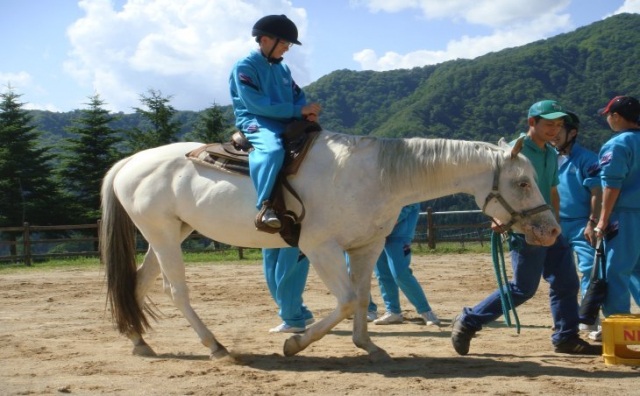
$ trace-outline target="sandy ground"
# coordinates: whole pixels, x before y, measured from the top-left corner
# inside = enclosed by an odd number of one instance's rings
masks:
[[[450,321],[464,305],[472,305],[496,287],[490,255],[414,256],[414,272],[423,285],[433,308],[443,320],[443,328],[422,325],[412,307],[403,297],[404,324],[388,326],[370,325],[372,339],[391,354],[392,362],[371,363],[365,353],[351,343],[351,320],[342,322],[328,335],[294,357],[283,357],[282,346],[288,335],[268,333],[268,329],[279,323],[274,304],[269,295],[258,263],[189,265],[187,273],[194,308],[220,341],[238,358],[236,362],[208,360],[208,353],[180,313],[161,292],[161,280],[157,281],[151,296],[164,315],[145,338],[158,354],[156,359],[132,356],[130,342],[114,330],[105,311],[105,291],[100,270],[35,270],[19,273],[0,273],[0,394],[15,395],[47,394],[198,395],[278,395],[301,394],[342,395],[404,395],[408,394],[521,395],[537,394],[574,395],[578,394],[619,395],[640,394],[640,367],[605,365],[601,357],[577,357],[553,353],[549,338],[551,334],[546,282],[542,282],[538,295],[518,310],[522,329],[519,335],[499,321],[482,331],[472,343],[470,355],[457,356],[450,343]],[[312,269],[304,299],[317,317],[322,317],[335,307],[334,299]],[[374,282],[373,298],[381,304],[377,286]]]

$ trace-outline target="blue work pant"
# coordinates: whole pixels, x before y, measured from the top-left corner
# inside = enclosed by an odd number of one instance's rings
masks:
[[[521,249],[511,251],[513,278],[508,284],[510,288],[514,305],[519,306],[534,296],[537,290],[542,276],[549,283],[550,289],[549,295],[551,312],[554,325],[554,332],[551,338],[554,346],[578,335],[578,305],[577,296],[579,289],[579,282],[570,246],[563,235],[559,236],[554,244],[549,247],[535,246],[527,244],[521,234],[515,234],[510,237],[518,240],[511,245],[521,245]],[[498,318],[503,314],[500,295],[500,291],[496,290],[473,308],[463,308],[462,322],[465,326],[476,331],[480,330],[482,326]]]

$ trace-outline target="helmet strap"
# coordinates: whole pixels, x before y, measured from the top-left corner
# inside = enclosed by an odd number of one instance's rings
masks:
[[[276,39],[267,57],[269,63],[280,63],[283,59],[282,57],[277,59],[272,57],[272,55],[276,47],[277,47],[281,40],[280,38],[276,38]]]
[[[558,148],[558,152],[562,154],[565,154],[567,150],[568,149],[572,146],[576,139],[577,135],[576,135],[571,138],[568,138],[564,144],[560,147]],[[569,132],[565,132],[568,134],[569,134]]]
[[[282,56],[281,58],[273,58],[272,55],[276,47],[279,43],[281,41],[280,38],[276,38],[275,41],[268,54],[264,54],[264,52],[262,52],[263,56],[265,56],[266,57],[268,62],[272,64],[276,64],[281,62],[283,60]]]

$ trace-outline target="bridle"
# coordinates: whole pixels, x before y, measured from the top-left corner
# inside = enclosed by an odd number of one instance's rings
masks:
[[[512,216],[508,223],[499,225],[502,230],[506,232],[508,230],[517,222],[547,210],[551,210],[551,206],[547,204],[543,204],[535,208],[523,210],[520,212],[515,211],[503,197],[499,192],[499,178],[501,169],[498,158],[496,156],[496,166],[494,174],[492,189],[486,198],[482,209],[483,213],[490,201],[494,199]]]

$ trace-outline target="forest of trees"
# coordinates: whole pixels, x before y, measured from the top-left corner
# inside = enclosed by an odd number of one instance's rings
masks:
[[[595,112],[615,94],[640,95],[640,15],[621,14],[565,34],[519,47],[488,54],[473,60],[455,60],[432,66],[384,72],[337,70],[304,88],[309,99],[323,104],[321,123],[325,129],[345,133],[386,137],[438,137],[495,142],[502,136],[509,140],[523,130],[527,110],[531,103],[543,99],[556,99],[581,117],[580,142],[595,151],[611,134],[606,124]],[[226,140],[232,130],[233,118],[230,106],[213,105],[199,112],[176,110],[171,104],[171,96],[152,89],[140,96],[140,105],[133,114],[109,113],[99,95],[89,96],[85,108],[66,113],[26,110],[20,94],[8,86],[0,95],[0,227],[21,225],[25,221],[38,225],[94,223],[99,216],[99,186],[104,173],[116,160],[139,150],[181,140],[213,142]],[[436,210],[475,209],[475,204],[466,196],[454,196],[427,203]]]
[[[170,105],[171,97],[154,90],[139,96],[142,106],[134,109],[139,121],[128,129],[116,128],[120,116],[105,111],[105,104],[98,94],[90,97],[85,109],[75,111],[65,127],[65,134],[52,145],[41,139],[42,135],[33,120],[33,113],[25,110],[19,94],[10,87],[0,95],[0,159],[0,227],[18,226],[26,222],[36,225],[82,224],[95,223],[100,216],[100,185],[105,172],[119,159],[138,151],[177,141],[182,138],[205,141],[217,141],[230,131],[228,119],[220,108],[214,105],[198,114],[189,133],[185,136],[181,133],[182,123],[177,116],[177,110]]]

